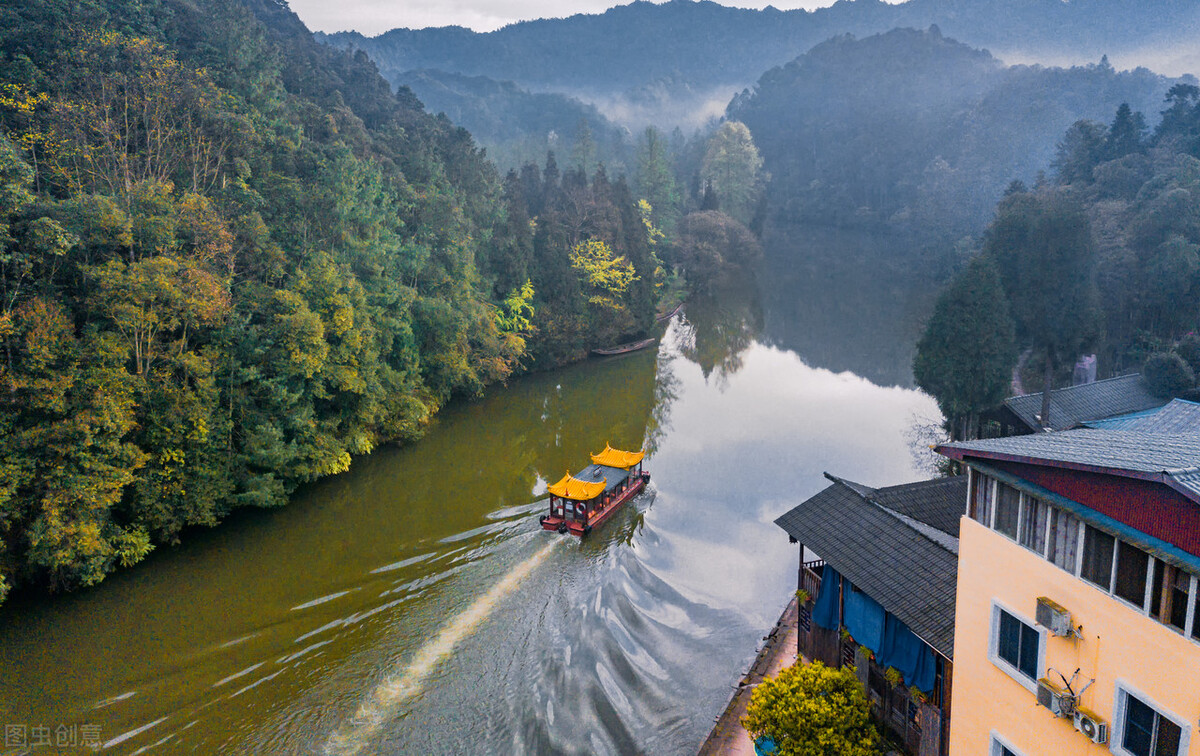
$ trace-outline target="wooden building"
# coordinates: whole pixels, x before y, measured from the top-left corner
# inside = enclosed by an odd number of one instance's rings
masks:
[[[945,756],[948,746],[953,661],[958,532],[966,494],[966,479],[960,476],[876,489],[826,474],[832,485],[775,520],[800,547],[798,586],[801,593],[799,655],[828,665],[853,667],[867,691],[875,717],[917,756]]]

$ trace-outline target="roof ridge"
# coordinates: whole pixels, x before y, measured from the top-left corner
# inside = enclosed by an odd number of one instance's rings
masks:
[[[855,489],[854,485],[860,485],[825,472],[824,476],[837,485],[843,486],[868,503],[876,507],[900,522],[922,538],[949,553],[957,556],[957,550],[949,548],[946,544],[931,535],[928,531],[936,531],[940,536],[957,543],[959,539],[915,518],[911,517],[883,504],[870,495],[865,495]],[[871,490],[874,494],[880,490],[863,485],[862,487]]]
[[[946,539],[958,543],[959,539],[915,518],[897,511],[869,497],[864,497],[867,502],[875,506],[902,523],[922,538],[942,549],[957,556],[958,551],[951,548],[937,538],[933,537],[928,531],[934,531]]]
[[[1141,377],[1141,373],[1130,373],[1118,376],[1115,376],[1086,383],[1069,386],[1064,386],[1053,389],[1050,392],[1052,396],[1058,393],[1103,383],[1129,378],[1133,376]],[[1025,397],[1036,396],[1043,395],[1043,391],[1029,392],[1008,397],[1005,402]]]

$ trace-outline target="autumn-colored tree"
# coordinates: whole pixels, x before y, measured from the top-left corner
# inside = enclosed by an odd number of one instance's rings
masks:
[[[743,722],[752,737],[768,737],[774,740],[778,756],[877,756],[880,738],[870,719],[870,708],[863,688],[851,670],[830,668],[818,661],[810,664],[798,664],[783,670],[775,677],[764,680],[754,691]]]
[[[638,277],[632,265],[623,257],[614,256],[613,252],[609,245],[600,240],[593,239],[578,243],[571,250],[570,257],[572,265],[581,275],[585,283],[591,290],[588,299],[590,303],[616,311],[622,309],[622,300],[631,285]]]

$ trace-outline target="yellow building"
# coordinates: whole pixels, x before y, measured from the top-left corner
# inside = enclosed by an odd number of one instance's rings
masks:
[[[1082,429],[941,446],[937,451],[963,462],[969,470],[967,513],[960,526],[950,756],[1019,756],[1114,753],[1123,756],[1200,756],[1200,460],[1200,434],[1172,435]]]

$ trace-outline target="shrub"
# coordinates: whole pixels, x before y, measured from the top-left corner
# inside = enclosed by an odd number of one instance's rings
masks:
[[[1184,360],[1196,375],[1200,375],[1200,336],[1193,334],[1189,334],[1182,339],[1175,348],[1175,352]]]
[[[1192,369],[1179,354],[1161,352],[1149,356],[1143,368],[1143,376],[1149,391],[1154,395],[1161,398],[1171,398],[1195,386],[1196,378]]]
[[[861,686],[851,670],[830,668],[818,661],[808,665],[798,665],[782,670],[776,678],[764,680],[754,691],[743,723],[753,739],[766,736],[774,740],[778,756],[878,756],[879,734],[869,720],[869,705]]]

